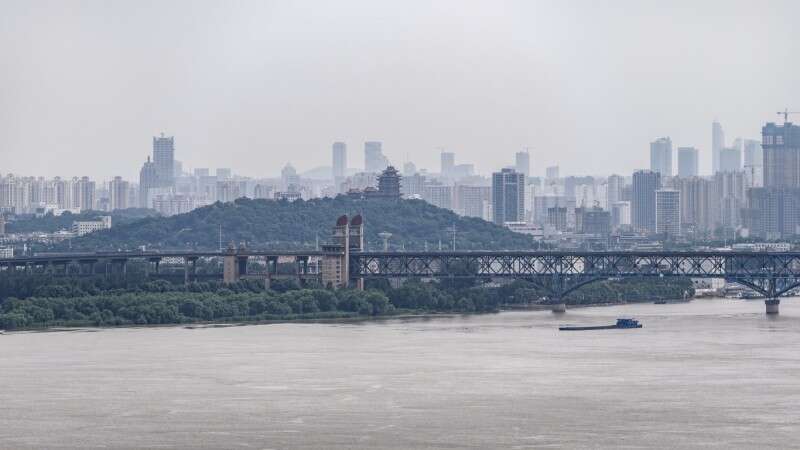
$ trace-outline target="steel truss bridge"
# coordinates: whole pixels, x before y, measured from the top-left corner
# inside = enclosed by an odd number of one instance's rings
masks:
[[[554,299],[558,299],[583,286],[599,280],[618,278],[670,277],[720,278],[746,286],[770,299],[775,299],[800,286],[800,253],[776,252],[732,252],[726,251],[700,252],[477,252],[367,252],[351,255],[351,278],[505,278],[526,279],[547,288]]]
[[[777,312],[777,299],[800,286],[800,252],[742,252],[720,251],[650,252],[539,252],[470,251],[466,252],[354,252],[349,255],[349,280],[388,278],[470,278],[486,279],[507,278],[527,280],[545,288],[553,302],[563,302],[563,297],[581,287],[599,280],[629,278],[665,277],[720,278],[749,287],[767,298],[767,308],[772,301]],[[123,272],[129,260],[144,261],[157,272],[161,262],[183,267],[187,282],[192,280],[197,259],[233,257],[245,267],[249,260],[262,261],[266,268],[264,273],[244,273],[240,276],[268,276],[280,258],[296,262],[298,276],[314,276],[319,274],[320,266],[314,263],[329,254],[317,251],[294,252],[282,251],[246,251],[239,252],[121,252],[60,254],[0,259],[0,271],[16,273],[34,273],[38,270],[67,275],[75,273],[68,268],[77,266],[83,274],[83,267],[105,266],[105,273]]]

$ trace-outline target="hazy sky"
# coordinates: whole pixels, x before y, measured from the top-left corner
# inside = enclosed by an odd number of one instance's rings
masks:
[[[796,29],[800,1],[551,1],[274,1],[0,1],[0,172],[53,176],[89,175],[102,180],[115,175],[138,179],[138,169],[151,151],[152,136],[162,131],[175,136],[177,157],[187,167],[232,167],[236,173],[253,176],[275,175],[287,161],[301,171],[330,163],[330,144],[337,139],[347,141],[350,167],[363,167],[363,141],[382,140],[386,155],[398,166],[409,158],[422,167],[438,170],[439,146],[457,152],[457,162],[473,162],[482,173],[510,164],[516,151],[530,146],[533,174],[543,174],[545,165],[561,164],[563,173],[585,174],[624,173],[649,166],[649,142],[667,134],[676,146],[699,146],[702,170],[710,170],[710,127],[714,117],[722,122],[728,139],[759,136],[761,123],[778,119],[774,112],[786,106],[800,110],[800,41]]]

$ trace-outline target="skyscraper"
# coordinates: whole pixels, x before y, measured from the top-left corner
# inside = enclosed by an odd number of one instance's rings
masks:
[[[109,209],[112,211],[120,209],[125,209],[129,207],[128,203],[129,195],[129,183],[125,181],[119,176],[115,176],[109,185]]]
[[[526,178],[530,176],[530,156],[527,149],[523,152],[517,152],[515,155],[515,170],[519,173],[524,174]]]
[[[711,147],[712,153],[712,174],[720,170],[720,152],[725,146],[725,140],[723,128],[719,122],[715,120],[712,124],[712,143]]]
[[[152,189],[158,187],[158,178],[155,165],[148,157],[146,162],[143,165],[140,171],[139,184],[140,193],[139,197],[140,207],[145,208],[152,208],[151,198],[150,193]]]
[[[658,172],[641,170],[633,174],[632,188],[631,219],[633,228],[641,232],[651,233],[655,232],[656,211],[655,198],[655,192],[661,188],[661,176]]]
[[[335,180],[341,180],[346,176],[347,162],[347,155],[346,144],[343,142],[334,142],[332,146],[332,174]]]
[[[800,127],[787,122],[781,126],[768,122],[762,129],[763,167],[763,188],[753,188],[748,191],[748,208],[745,212],[746,224],[752,235],[769,239],[775,239],[800,234]]]
[[[723,147],[719,153],[719,163],[718,172],[735,172],[741,170],[741,150],[735,147]]]
[[[617,175],[612,175],[608,177],[607,184],[607,188],[606,201],[607,205],[612,205],[622,200],[622,190],[625,185],[625,180],[623,176]]]
[[[158,187],[173,187],[175,183],[175,164],[174,137],[165,137],[164,133],[161,133],[160,137],[153,137],[153,162],[155,166]]]
[[[693,147],[678,147],[678,175],[684,178],[698,176],[699,174],[699,153],[697,149]]]
[[[507,222],[522,222],[525,218],[525,175],[517,172],[513,169],[506,168],[492,174],[492,197],[493,219],[494,223],[502,226]]]
[[[763,187],[763,152],[760,140],[746,139],[744,141],[743,164],[749,183],[751,187]]]
[[[660,189],[655,192],[656,214],[656,233],[672,237],[680,236],[681,226],[680,191],[669,189]]]
[[[672,176],[672,143],[670,137],[663,137],[658,139],[650,144],[650,166],[652,171],[660,173],[664,177]]]
[[[440,172],[442,176],[452,176],[455,165],[455,154],[452,152],[448,152],[442,151],[440,154]]]
[[[379,141],[367,141],[364,146],[365,162],[365,171],[368,172],[379,173],[389,165],[387,159],[382,152],[382,143]]]
[[[549,180],[554,180],[559,178],[559,166],[551,166],[546,168],[546,179]]]
[[[800,187],[800,127],[788,122],[781,126],[771,123],[766,124],[762,129],[763,164],[764,168],[764,187]]]

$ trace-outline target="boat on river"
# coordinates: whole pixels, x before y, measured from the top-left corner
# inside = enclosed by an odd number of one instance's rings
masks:
[[[565,331],[597,330],[610,329],[619,329],[642,328],[642,326],[638,320],[630,318],[618,318],[616,323],[611,325],[589,326],[574,326],[570,325],[560,326],[558,330]]]

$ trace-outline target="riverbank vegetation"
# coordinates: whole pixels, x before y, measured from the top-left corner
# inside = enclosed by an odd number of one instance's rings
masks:
[[[547,303],[545,289],[523,280],[499,285],[480,283],[474,280],[445,280],[438,282],[408,281],[398,287],[391,287],[387,281],[369,283],[365,291],[349,289],[334,290],[312,285],[301,287],[293,280],[273,280],[272,289],[265,290],[263,284],[253,279],[226,285],[218,281],[185,284],[177,284],[164,280],[144,280],[134,281],[110,277],[83,278],[27,277],[0,277],[0,329],[41,328],[60,326],[118,326],[217,322],[280,321],[388,316],[396,314],[429,313],[480,313],[495,312],[505,307],[528,307]],[[582,305],[675,299],[692,289],[689,279],[637,279],[598,282],[579,289],[566,298],[567,304]]]

